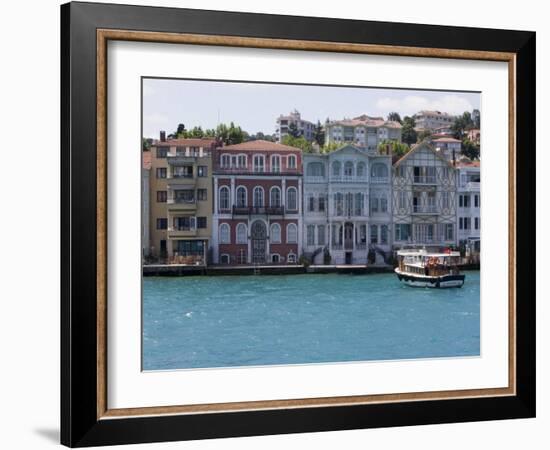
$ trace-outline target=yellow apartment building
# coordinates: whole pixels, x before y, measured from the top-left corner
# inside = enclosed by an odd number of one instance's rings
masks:
[[[162,140],[151,146],[151,157],[149,211],[150,247],[147,252],[154,262],[173,264],[206,265],[212,225],[212,151],[216,145],[215,139],[182,139]]]

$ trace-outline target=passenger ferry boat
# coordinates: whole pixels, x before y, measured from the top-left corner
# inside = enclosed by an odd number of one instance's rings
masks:
[[[399,280],[410,286],[436,288],[462,287],[465,279],[465,275],[459,273],[458,266],[460,256],[460,252],[454,251],[440,252],[442,253],[429,252],[424,249],[416,250],[400,250],[397,252],[398,264],[395,271]]]

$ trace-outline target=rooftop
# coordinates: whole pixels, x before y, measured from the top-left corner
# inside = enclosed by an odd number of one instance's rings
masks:
[[[252,140],[254,141],[249,141],[238,144],[224,146],[217,148],[224,150],[254,151],[302,151],[298,148],[273,142],[264,140]]]
[[[172,139],[164,141],[159,141],[153,144],[153,146],[179,146],[202,147],[208,147],[217,142],[215,138],[182,138],[180,139]]]
[[[453,138],[444,137],[442,138],[434,139],[433,142],[452,143],[461,143],[461,140],[460,140]]]
[[[328,125],[355,126],[359,126],[361,125],[369,127],[379,127],[398,128],[402,128],[402,126],[399,122],[395,121],[388,121],[381,117],[372,117],[364,114],[364,115],[359,116],[352,119],[347,118],[340,120],[330,121]]]

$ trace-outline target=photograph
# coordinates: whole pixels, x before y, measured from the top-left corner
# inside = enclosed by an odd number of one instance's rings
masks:
[[[307,364],[341,364],[349,362],[480,357],[481,151],[481,92],[359,86],[300,84],[231,80],[159,78],[141,77],[141,137],[142,371],[149,371]]]

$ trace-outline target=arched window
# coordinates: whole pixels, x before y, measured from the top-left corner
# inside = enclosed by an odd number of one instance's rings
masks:
[[[353,164],[351,161],[347,161],[344,166],[344,174],[346,177],[350,177],[354,175],[353,174],[354,169]]]
[[[287,240],[286,238],[287,243],[297,243],[297,228],[296,224],[292,223],[289,223],[287,227]]]
[[[358,178],[362,178],[365,176],[366,172],[366,167],[364,162],[359,162],[357,166],[357,176]]]
[[[293,253],[289,253],[287,257],[287,259],[288,263],[295,264],[296,262],[296,255]]]
[[[334,161],[332,164],[332,175],[336,177],[339,177],[340,175],[341,167],[341,163],[338,161]]]
[[[219,240],[221,244],[229,244],[230,242],[230,228],[229,224],[225,223],[221,223],[219,229]]]
[[[246,224],[242,223],[239,223],[236,228],[236,243],[239,244],[246,244],[247,242],[247,228]]]
[[[230,256],[227,254],[224,254],[220,255],[220,260],[221,264],[229,264],[230,262]]]
[[[297,198],[297,193],[296,188],[290,186],[287,190],[286,208],[289,210],[296,210],[298,209]]]
[[[324,177],[325,175],[325,166],[323,163],[319,162],[312,162],[307,165],[306,172],[307,177],[308,176],[317,177]]]
[[[271,172],[278,173],[280,172],[280,156],[278,155],[272,155],[271,158]]]
[[[388,170],[386,165],[381,163],[376,163],[372,165],[371,172],[371,176],[375,178],[386,178],[388,175]]]
[[[256,186],[253,191],[253,206],[256,207],[263,207],[264,205],[264,191],[262,187],[258,186]]]
[[[219,190],[219,209],[222,210],[226,210],[230,209],[230,192],[228,187],[226,186],[222,186]]]
[[[296,169],[296,156],[294,155],[289,155],[287,158],[287,168],[290,169]]]
[[[247,189],[243,186],[239,186],[236,191],[236,206],[240,208],[243,208],[247,206]]]
[[[271,243],[281,243],[281,228],[279,224],[275,223],[271,225],[271,229],[270,233]]]
[[[270,193],[270,207],[280,207],[281,205],[281,191],[279,187],[275,186],[271,188]]]

